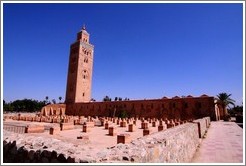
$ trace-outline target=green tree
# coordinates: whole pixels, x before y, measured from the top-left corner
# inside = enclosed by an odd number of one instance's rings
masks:
[[[109,96],[105,96],[103,99],[103,101],[111,101],[111,97],[110,99]]]
[[[236,106],[232,108],[228,109],[228,113],[232,116],[238,115],[242,115],[243,111],[243,106],[237,106],[239,105]]]
[[[59,100],[61,104],[62,97],[60,95]]]
[[[53,104],[56,104],[56,100],[54,99],[52,99]]]
[[[49,100],[48,102],[49,98],[47,95],[45,98],[45,103],[46,105],[49,104]]]
[[[94,102],[97,101],[93,98],[92,97],[90,101],[92,102]]]
[[[40,101],[29,99],[25,99],[21,100],[15,100],[14,102],[6,103],[3,108],[4,111],[9,112],[15,111],[16,112],[31,112],[40,111],[43,106],[45,106],[45,101]]]
[[[120,113],[118,117],[123,118],[129,117],[128,116],[128,114],[126,110],[122,110],[121,112],[120,110]]]
[[[8,103],[4,101],[3,102],[3,111],[5,112],[9,112],[7,111],[12,112],[14,109],[12,105],[11,107],[11,103],[12,102]]]
[[[224,93],[220,93],[218,94],[216,99],[218,100],[218,104],[221,105],[222,109],[223,112],[225,117],[229,115],[228,114],[227,107],[231,107],[228,105],[232,105],[235,106],[235,100],[234,100],[230,98],[231,96],[231,94]]]

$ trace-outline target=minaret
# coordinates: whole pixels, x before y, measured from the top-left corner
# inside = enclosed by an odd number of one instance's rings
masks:
[[[67,80],[66,97],[66,103],[68,103],[89,102],[91,99],[91,92],[92,78],[93,60],[94,46],[89,43],[89,34],[86,30],[86,29],[84,25],[81,31],[77,33],[77,41],[70,45],[70,52],[69,63]]]

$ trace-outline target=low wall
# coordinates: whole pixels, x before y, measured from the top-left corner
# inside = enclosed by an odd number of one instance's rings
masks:
[[[117,162],[126,162],[149,163],[183,163],[190,162],[196,151],[198,144],[199,146],[200,140],[198,134],[198,128],[196,124],[192,123],[188,123],[163,131],[151,134],[135,140],[128,144],[118,144],[113,148],[105,150],[98,154],[98,161]]]
[[[7,131],[23,134],[24,133],[43,133],[45,129],[44,125],[42,125],[28,124],[30,125],[17,123],[16,124],[5,122],[3,124],[3,129]]]
[[[52,162],[63,163],[70,162],[68,163],[79,162],[110,162],[114,163],[116,162],[120,163],[124,162],[147,163],[183,163],[190,162],[195,153],[200,141],[199,132],[204,133],[207,129],[206,125],[209,119],[203,118],[190,123],[186,123],[172,128],[139,138],[127,144],[118,144],[113,147],[107,148],[95,154],[91,155],[85,150],[83,150],[83,144],[75,146],[74,144],[65,142],[55,139],[42,137],[26,136],[23,134],[12,133],[4,130],[3,156],[4,162],[16,162],[20,163],[25,162],[33,162],[37,163],[41,162],[48,163]],[[198,123],[201,125],[200,130],[198,130]]]
[[[210,117],[205,117],[205,118],[194,120],[193,123],[195,123],[199,126],[198,127],[199,138],[202,138],[205,134],[207,130],[207,129],[210,125]]]
[[[17,133],[25,133],[26,125],[17,125],[4,123],[3,128],[4,130]]]

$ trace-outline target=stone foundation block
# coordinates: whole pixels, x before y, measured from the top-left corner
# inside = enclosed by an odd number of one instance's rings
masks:
[[[167,125],[165,124],[161,125],[158,126],[158,131],[162,131],[167,129]]]
[[[100,120],[101,124],[101,126],[104,126],[105,125],[105,121],[104,120]]]
[[[164,130],[164,129],[163,125],[159,125],[158,128],[158,132]]]
[[[44,131],[44,126],[40,125],[29,125],[25,127],[25,133],[43,133]]]
[[[116,128],[112,127],[107,128],[109,129],[109,134],[107,135],[114,136],[118,133],[116,133]]]
[[[84,123],[86,126],[91,127],[91,128],[95,126],[95,123],[90,121],[89,123],[88,121]]]
[[[121,121],[120,123],[120,127],[126,127],[126,121]]]
[[[131,134],[121,134],[117,135],[117,144],[121,143],[125,144],[126,143],[130,143],[131,142],[130,135]]]
[[[180,124],[180,122],[175,122],[175,126],[181,125]]]
[[[107,129],[109,128],[109,123],[107,121],[104,126],[106,130]]]
[[[173,123],[168,123],[167,126],[167,128],[171,128],[175,126],[175,124]]]
[[[49,131],[49,134],[52,135],[53,135],[60,131],[60,127],[51,127]]]
[[[141,129],[147,129],[148,127],[148,123],[146,122],[142,122],[141,125]]]
[[[130,132],[134,132],[135,130],[135,125],[133,124],[129,124],[128,127],[128,131]]]
[[[86,126],[88,125],[83,125],[82,130],[84,132],[89,132],[90,131],[90,127]]]
[[[74,129],[74,124],[72,123],[61,123],[61,130],[69,130]]]
[[[151,130],[149,129],[144,129],[143,132],[143,136],[148,135],[150,134]]]

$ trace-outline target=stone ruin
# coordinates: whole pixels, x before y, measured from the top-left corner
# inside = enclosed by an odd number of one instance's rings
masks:
[[[206,132],[210,124],[210,118],[179,120],[181,119],[168,119],[146,118],[140,117],[136,118],[123,118],[80,116],[57,115],[51,116],[43,116],[39,115],[31,116],[25,116],[20,114],[18,115],[4,116],[4,121],[3,125],[4,133],[4,162],[37,162],[45,163],[56,162],[56,163],[63,162],[73,163],[76,162],[139,162],[162,162],[166,163],[175,162],[189,162],[193,156],[199,144],[202,137]],[[101,140],[106,139],[110,139],[110,144],[97,149],[97,145],[93,145],[94,136]],[[57,136],[67,131],[72,131],[70,141],[61,141]],[[103,131],[103,134],[97,136],[93,135],[95,131],[99,133]]]

